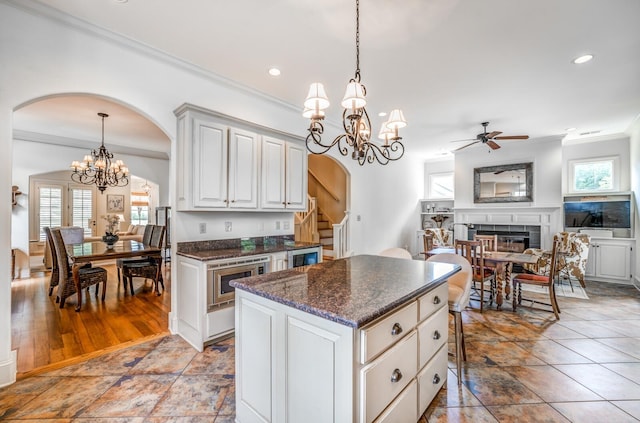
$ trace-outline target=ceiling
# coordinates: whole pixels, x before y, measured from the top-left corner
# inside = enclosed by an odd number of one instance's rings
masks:
[[[577,128],[565,138],[624,133],[640,113],[640,2],[636,0],[428,0],[361,0],[360,62],[362,81],[367,87],[368,110],[375,131],[382,122],[377,113],[401,107],[409,124],[401,132],[408,153],[432,158],[465,144],[448,141],[473,138],[482,130],[481,122],[490,121],[489,130],[503,131],[503,135],[529,134],[531,140],[499,143],[530,143],[550,137],[564,137],[570,127]],[[327,120],[340,125],[340,103],[347,82],[355,72],[355,2],[344,0],[247,0],[225,1],[203,0],[98,0],[38,0],[44,4],[147,45],[301,108],[310,82],[324,82],[331,104]],[[16,130],[38,132],[56,120],[56,136],[78,139],[83,131],[99,137],[99,119],[94,115],[96,111],[73,98],[64,114],[45,104],[17,112]],[[166,143],[155,150],[169,152],[168,142],[150,122],[135,124],[132,115],[123,120],[108,118],[104,129],[110,136],[131,129],[131,137]],[[593,61],[580,65],[573,64],[572,59],[587,53],[595,55]],[[267,71],[274,65],[282,71],[279,77],[271,77]],[[301,134],[306,133],[307,122],[301,117]]]

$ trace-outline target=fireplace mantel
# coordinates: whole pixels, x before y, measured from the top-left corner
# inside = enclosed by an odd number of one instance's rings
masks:
[[[513,225],[517,225],[540,226],[540,242],[542,248],[547,249],[551,247],[553,234],[562,230],[562,221],[561,206],[535,207],[478,207],[460,208],[455,206],[455,223],[476,224]],[[467,228],[458,224],[455,228],[457,239],[467,239]]]

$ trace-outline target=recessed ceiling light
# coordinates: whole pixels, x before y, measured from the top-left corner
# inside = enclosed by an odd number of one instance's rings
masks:
[[[282,73],[281,72],[278,68],[274,67],[273,67],[268,70],[270,71],[268,71],[271,76],[278,76]]]
[[[380,117],[384,117],[388,114],[385,112],[381,112],[377,115]]]
[[[120,3],[126,3],[129,1],[127,0],[114,0],[115,2]]]
[[[591,54],[588,54],[575,58],[573,61],[574,64],[582,64],[587,62],[593,59],[594,56]]]
[[[570,128],[566,128],[565,131],[567,132],[571,132],[576,130],[578,128],[572,127],[568,127]]]

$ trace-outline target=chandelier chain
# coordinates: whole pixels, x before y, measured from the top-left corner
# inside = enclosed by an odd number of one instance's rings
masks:
[[[355,76],[357,81],[360,82],[361,79],[360,74],[360,66],[359,57],[360,53],[359,22],[359,0],[356,0],[356,69]]]

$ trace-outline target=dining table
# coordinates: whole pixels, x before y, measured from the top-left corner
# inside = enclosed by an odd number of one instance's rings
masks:
[[[82,304],[82,297],[78,269],[85,264],[90,262],[123,258],[150,257],[158,261],[162,265],[162,248],[156,247],[133,240],[122,240],[113,244],[113,247],[108,247],[106,243],[102,241],[97,241],[67,244],[65,245],[68,257],[72,264],[72,271],[74,282],[78,296],[77,305],[76,309],[79,310]],[[156,277],[159,281],[162,275],[160,270],[161,266],[158,266]]]
[[[504,301],[503,296],[503,290],[508,300],[510,294],[511,288],[510,284],[512,268],[513,264],[536,264],[539,258],[532,254],[527,254],[514,252],[494,251],[484,251],[484,260],[489,263],[495,266],[496,284],[496,308],[500,310]],[[456,254],[454,247],[437,247],[428,251],[426,255],[431,256],[443,253],[449,253]]]

